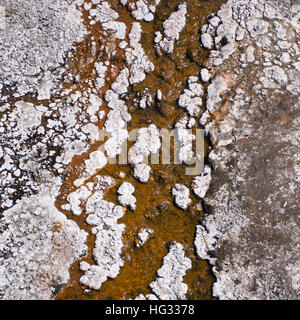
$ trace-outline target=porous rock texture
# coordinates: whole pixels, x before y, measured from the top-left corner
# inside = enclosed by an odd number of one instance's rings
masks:
[[[108,277],[113,278],[118,275],[120,267],[123,266],[124,262],[121,256],[121,250],[123,245],[122,236],[125,226],[124,224],[118,224],[117,220],[123,216],[124,212],[122,207],[114,205],[114,203],[97,198],[91,199],[90,197],[91,203],[86,202],[91,208],[86,210],[91,213],[87,218],[87,223],[94,226],[91,232],[96,235],[95,247],[93,250],[93,256],[96,264],[91,265],[84,261],[81,262],[80,269],[86,273],[80,278],[80,283],[88,286],[93,289],[99,289],[104,281],[106,281]]]
[[[299,101],[299,25],[295,22],[300,10],[298,1],[229,0],[215,15],[220,18],[220,24],[213,33],[211,27],[204,27],[202,32],[210,32],[215,44],[206,67],[213,71],[213,79],[208,90],[207,107],[214,119],[205,126],[214,147],[208,157],[213,169],[212,182],[205,198],[205,206],[208,212],[196,231],[195,245],[199,256],[211,262],[216,279],[213,289],[213,294],[221,299],[300,299],[299,200],[299,176],[300,172],[299,133],[300,106]]]
[[[1,187],[0,206],[0,299],[51,299],[69,279],[69,267],[77,259],[86,254],[87,248],[85,244],[87,233],[79,228],[75,222],[69,219],[55,207],[55,199],[59,192],[62,180],[59,174],[64,166],[70,162],[73,155],[84,151],[91,130],[86,130],[85,135],[76,125],[77,114],[82,105],[73,97],[65,98],[46,105],[30,103],[19,98],[27,93],[35,93],[37,100],[49,99],[53,89],[60,90],[56,82],[65,70],[64,65],[66,52],[74,47],[75,41],[82,41],[85,31],[80,11],[75,7],[75,1],[50,0],[46,1],[11,1],[1,0],[0,4],[5,20],[1,25],[0,36],[1,49],[0,58],[0,88],[13,95],[8,102],[8,96],[0,94],[1,103],[0,112],[0,157]],[[59,115],[52,117],[58,108],[63,109]],[[63,126],[68,127],[67,131],[62,130]]]
[[[0,221],[1,230],[0,241],[0,257],[1,261],[0,272],[0,299],[11,300],[27,299],[25,300],[48,299],[54,297],[60,287],[69,280],[69,273],[68,269],[71,264],[81,256],[85,255],[87,249],[85,243],[87,235],[85,231],[79,229],[75,222],[66,218],[66,216],[57,210],[54,205],[55,196],[58,190],[52,190],[51,187],[44,186],[37,195],[22,198],[16,205],[5,211]]]
[[[164,258],[162,267],[157,271],[158,278],[154,281],[150,283],[150,287],[157,297],[163,300],[181,300],[185,299],[185,294],[187,293],[188,287],[183,281],[183,277],[187,270],[191,268],[191,260],[185,257],[185,253],[182,244],[174,242],[174,243],[170,245],[169,252]]]
[[[12,87],[16,90],[15,96],[23,95],[29,92],[32,93],[38,91],[38,99],[49,99],[51,89],[55,88],[55,81],[57,81],[63,72],[63,67],[66,52],[72,48],[75,41],[82,41],[86,32],[82,22],[80,11],[75,7],[76,1],[52,0],[43,1],[31,0],[17,1],[1,0],[0,5],[3,9],[5,13],[5,20],[4,27],[0,33],[0,41],[1,47],[0,60],[5,62],[0,64],[0,89],[4,86],[8,86]]]
[[[157,62],[168,65],[182,49],[180,39],[189,35],[192,2],[179,2],[157,25],[156,14],[166,2],[145,0],[93,1],[76,0],[14,1],[0,0],[0,284],[0,299],[52,299],[70,278],[69,271],[77,272],[76,295],[92,294],[113,285],[124,278],[122,267],[132,259],[124,254],[129,249],[143,255],[162,234],[154,226],[119,223],[141,214],[141,188],[151,195],[151,185],[155,180],[164,181],[168,178],[147,162],[157,160],[162,143],[159,116],[170,121],[169,128],[176,128],[180,144],[178,160],[188,165],[196,155],[193,147],[196,137],[189,128],[205,128],[209,152],[203,172],[188,181],[174,181],[167,187],[164,196],[180,207],[175,210],[187,216],[197,214],[195,202],[200,201],[207,213],[195,230],[196,221],[190,231],[195,231],[195,250],[199,258],[206,259],[212,264],[216,279],[212,294],[221,299],[300,299],[299,200],[300,159],[299,150],[299,30],[299,0],[229,0],[216,12],[204,19],[197,42],[208,54],[207,63],[197,64],[197,73],[188,67],[182,69],[182,78],[176,84],[171,76],[168,81],[177,93],[171,108],[165,110],[166,100],[170,101],[165,88],[149,82],[157,76]],[[157,279],[146,284],[149,288],[132,292],[130,297],[138,299],[184,299],[193,294],[186,283],[195,270],[184,279],[187,270],[192,268],[193,234],[188,245],[185,238],[162,244],[168,251],[157,271]],[[128,168],[110,174],[108,162],[120,154],[128,137],[132,140],[128,154]],[[189,65],[198,54],[191,46],[186,55]],[[144,123],[134,116],[140,111],[152,114]],[[130,121],[139,124],[135,135],[126,128]],[[157,219],[166,209],[167,201],[158,205]],[[133,237],[124,236],[126,228],[133,228]],[[106,191],[117,193],[108,202]],[[173,117],[172,108],[180,112],[180,117]],[[74,278],[66,285],[73,290]],[[151,212],[147,212],[147,218],[155,219]],[[69,268],[75,260],[78,268]],[[152,22],[156,29],[149,34]],[[79,41],[78,51],[71,52]],[[130,238],[137,240],[130,247]],[[135,273],[125,277],[136,277]],[[172,219],[172,209],[168,213]]]

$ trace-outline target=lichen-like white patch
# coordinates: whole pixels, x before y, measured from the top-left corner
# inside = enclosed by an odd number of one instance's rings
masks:
[[[111,89],[117,94],[120,95],[126,93],[128,89],[129,83],[128,81],[129,73],[128,69],[125,66],[125,68],[121,70],[115,82],[111,85]]]
[[[104,200],[94,201],[89,206],[89,212],[91,212],[86,220],[87,224],[96,226],[92,228],[92,233],[96,235],[95,247],[93,250],[93,255],[96,265],[91,265],[85,262],[80,265],[81,270],[86,273],[80,278],[80,283],[90,287],[91,288],[97,290],[101,287],[103,282],[110,278],[115,278],[118,274],[121,267],[123,266],[124,262],[121,256],[121,251],[123,246],[122,235],[125,228],[125,224],[118,224],[117,222],[124,214],[122,207],[116,206],[112,203]]]
[[[98,76],[95,81],[95,86],[99,89],[104,86],[105,82],[106,73],[108,68],[102,63],[104,62],[95,62],[94,66],[97,74]]]
[[[183,283],[183,278],[187,270],[192,267],[191,260],[185,256],[185,252],[183,246],[179,243],[174,242],[169,249],[169,253],[164,257],[163,261],[163,265],[157,272],[158,278],[154,281],[149,284],[152,290],[159,299],[166,300],[182,300],[186,298],[185,296],[189,287]]]
[[[154,66],[145,53],[140,43],[142,33],[142,29],[140,24],[133,21],[131,30],[129,34],[130,44],[130,48],[125,48],[125,55],[128,65],[130,65],[130,76],[129,80],[130,84],[138,83],[144,80],[147,74],[154,70]]]
[[[208,70],[206,68],[202,68],[204,69],[201,69],[200,74],[201,79],[203,82],[207,82],[209,81],[211,77]]]
[[[91,194],[91,192],[87,187],[83,186],[81,187],[68,195],[67,200],[69,202],[70,208],[74,215],[80,215],[82,211],[81,206],[80,206],[82,201],[87,199]]]
[[[108,2],[104,1],[97,5],[95,9],[89,9],[89,13],[93,18],[94,16],[95,21],[97,21],[101,23],[106,23],[118,19],[119,15],[116,11],[113,10]]]
[[[87,178],[93,175],[96,171],[97,170],[101,169],[107,164],[107,160],[103,152],[101,151],[95,151],[91,153],[90,152],[89,159],[85,160],[85,170],[86,178]]]
[[[214,44],[213,39],[209,33],[203,33],[201,36],[201,42],[204,48],[211,49],[212,49]]]
[[[110,22],[102,23],[102,28],[103,26],[104,30],[111,30],[115,33],[115,37],[120,40],[124,40],[126,35],[126,25],[124,22],[108,21]]]
[[[25,0],[21,2],[6,0],[1,0],[1,6],[5,8],[7,15],[5,18],[5,27],[0,33],[0,41],[2,49],[0,53],[0,60],[5,62],[5,64],[1,63],[0,70],[0,84],[14,87],[18,90],[16,95],[23,95],[29,92],[33,93],[38,90],[38,99],[48,99],[51,91],[54,87],[54,83],[61,75],[64,70],[61,65],[64,63],[65,53],[72,48],[74,43],[82,40],[86,32],[81,17],[81,13],[76,7],[74,3],[61,0],[50,0],[41,2],[36,0]],[[56,68],[58,72],[50,72]],[[14,14],[7,14],[10,12]]]
[[[136,10],[132,11],[131,14],[136,20],[143,20],[147,22],[149,22],[153,20],[154,18],[154,16],[150,9],[144,0],[138,0],[136,3]]]
[[[149,294],[145,295],[141,294],[137,296],[134,300],[158,300],[157,296],[153,294]]]
[[[109,133],[109,139],[104,143],[104,148],[110,158],[114,158],[121,153],[123,147],[127,140],[128,136],[128,132],[126,128],[126,123],[131,120],[131,117],[127,110],[127,107],[124,101],[120,99],[121,95],[127,92],[129,84],[128,78],[129,76],[129,71],[125,66],[120,72],[114,83],[111,84],[111,89],[106,91],[105,95],[105,99],[108,104],[108,108],[113,109],[108,113],[106,122],[105,123],[105,127],[106,133]],[[101,136],[102,140],[105,138]]]
[[[134,169],[134,177],[138,178],[139,180],[140,181],[146,183],[149,179],[151,168],[151,167],[146,164],[135,164]]]
[[[194,193],[200,198],[204,198],[208,190],[212,179],[211,174],[211,169],[209,166],[205,165],[203,171],[201,175],[194,178],[192,182],[192,188]]]
[[[204,92],[202,85],[199,83],[197,83],[198,79],[197,77],[190,77],[188,80],[188,89],[184,90],[183,94],[180,95],[178,103],[179,106],[186,109],[188,113],[192,116],[196,116],[199,114],[201,105],[202,105],[202,101],[201,97],[203,96]]]
[[[36,107],[36,106],[31,103],[28,103],[23,101],[19,101],[15,103],[18,122],[18,127],[20,135],[21,134],[25,134],[25,131],[32,131],[30,130],[37,127],[40,125],[43,112]]]
[[[180,163],[185,162],[183,163],[189,164],[194,161],[193,141],[194,141],[196,137],[192,134],[190,130],[185,129],[184,127],[188,125],[188,122],[186,118],[185,119],[183,118],[184,123],[179,121],[176,125],[176,137],[178,152],[177,157],[177,161]]]
[[[139,241],[136,243],[137,247],[142,247],[146,243],[150,236],[153,236],[154,231],[151,229],[146,229],[144,228],[139,231],[137,236]]]
[[[136,143],[129,149],[128,156],[129,163],[134,164],[142,163],[144,158],[148,157],[151,154],[156,154],[159,149],[161,145],[158,128],[152,124],[147,128],[142,128],[137,131]]]
[[[145,88],[141,94],[141,98],[138,104],[139,108],[144,109],[147,107],[150,107],[152,104],[153,100],[148,88]]]
[[[288,79],[287,76],[282,68],[278,66],[271,66],[273,67],[266,68],[264,69],[264,73],[267,77],[272,79],[276,81],[278,83],[282,85],[282,84],[286,84]]]
[[[181,184],[175,184],[175,185],[172,189],[172,193],[175,197],[175,204],[179,207],[184,210],[188,208],[192,201],[191,200],[189,197],[190,193],[189,189],[185,186]]]
[[[254,18],[250,18],[246,23],[247,29],[251,35],[251,37],[256,37],[265,33],[268,31],[268,26],[269,26],[268,22]]]
[[[157,53],[161,55],[161,50],[164,52],[169,54],[173,52],[175,42],[179,40],[179,36],[184,27],[186,23],[187,5],[185,3],[179,5],[177,11],[173,12],[167,20],[163,22],[164,33],[164,38],[161,32],[156,32],[156,37],[154,41],[156,45],[155,46]]]
[[[0,294],[2,299],[9,300],[32,299],[50,299],[54,296],[57,289],[69,280],[69,268],[72,263],[81,256],[85,254],[87,249],[85,245],[87,234],[85,231],[79,229],[75,222],[68,219],[54,207],[54,203],[57,192],[47,186],[41,186],[38,194],[28,197],[24,197],[13,207],[5,211],[0,221],[1,226],[6,226],[0,235]]]
[[[118,192],[119,195],[118,200],[120,204],[124,206],[128,206],[131,210],[135,210],[136,206],[136,199],[133,195],[133,194],[135,190],[134,186],[130,183],[126,182],[123,182],[121,186],[119,187]]]

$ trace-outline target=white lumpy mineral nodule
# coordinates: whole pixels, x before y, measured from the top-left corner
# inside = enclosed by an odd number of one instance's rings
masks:
[[[188,290],[188,286],[183,282],[183,278],[187,270],[192,267],[191,260],[185,256],[185,252],[182,244],[174,242],[169,249],[169,253],[164,257],[162,266],[157,272],[158,278],[154,281],[150,283],[150,287],[155,295],[159,297],[162,300],[182,300],[186,299],[186,294]]]

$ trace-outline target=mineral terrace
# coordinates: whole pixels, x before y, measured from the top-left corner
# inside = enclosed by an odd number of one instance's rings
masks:
[[[135,299],[139,300],[226,299],[300,299],[300,99],[300,0],[170,0],[24,0],[20,1],[0,0],[0,299]],[[162,163],[162,154],[166,147],[161,129],[176,130],[179,143],[177,162]],[[205,158],[202,171],[195,175],[186,174],[193,159]],[[202,156],[195,147],[197,129],[204,129],[205,143]],[[172,140],[169,144],[171,153],[177,150]]]

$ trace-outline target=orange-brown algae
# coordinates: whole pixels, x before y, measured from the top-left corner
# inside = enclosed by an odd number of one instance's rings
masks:
[[[189,187],[193,177],[185,174],[185,165],[151,165],[152,173],[148,183],[142,183],[133,178],[133,168],[129,165],[116,165],[110,164],[98,172],[90,180],[96,179],[96,175],[108,175],[113,177],[116,182],[105,194],[105,200],[118,203],[116,190],[122,181],[129,181],[134,185],[137,204],[135,211],[127,210],[124,216],[118,223],[124,223],[126,227],[123,237],[124,246],[122,252],[125,262],[118,276],[114,279],[108,279],[99,290],[86,290],[79,283],[79,279],[83,274],[79,269],[79,260],[70,267],[70,280],[57,294],[56,299],[134,299],[137,295],[150,293],[149,284],[156,279],[156,271],[161,267],[163,258],[168,253],[168,244],[174,241],[180,242],[185,248],[186,254],[192,261],[192,269],[187,271],[184,281],[189,287],[187,299],[213,299],[211,289],[214,278],[208,263],[196,257],[194,250],[194,242],[195,228],[204,213],[199,199],[192,197],[192,205],[185,211],[175,206],[173,197],[170,192],[173,185],[179,182]],[[204,1],[198,0],[188,1],[188,11],[186,27],[182,32],[173,54],[158,57],[155,52],[153,44],[154,32],[162,28],[162,23],[176,8],[181,1],[177,0],[170,1],[162,0],[157,10],[153,23],[140,22],[144,31],[142,41],[145,52],[156,67],[154,72],[146,77],[144,81],[131,87],[127,102],[132,118],[128,126],[128,130],[146,126],[151,122],[161,128],[172,128],[177,119],[183,114],[183,110],[175,106],[180,93],[185,89],[187,77],[198,74],[208,56],[206,51],[201,48],[199,41],[199,30],[208,14],[216,11],[224,1]],[[107,41],[102,34],[100,24],[95,24],[83,43],[79,44],[73,56],[70,67],[74,74],[80,74],[80,82],[77,86],[82,90],[87,89],[84,80],[95,79],[93,64],[97,61],[98,53],[91,55],[91,36],[98,43]],[[88,153],[74,158],[68,168],[63,186],[56,202],[56,206],[60,211],[62,205],[67,203],[66,199],[67,195],[76,189],[73,184],[84,168],[83,163],[89,156],[90,152],[97,150],[103,142],[97,142],[90,147]],[[163,94],[163,103],[159,106],[155,103],[144,111],[134,107],[133,100],[144,88],[148,88],[153,95],[159,87]],[[83,210],[82,215],[74,217],[69,211],[63,211],[69,218],[74,220],[80,228],[89,232],[87,243],[88,247],[88,254],[81,259],[94,265],[92,254],[95,238],[90,231],[91,227],[85,222],[87,216]],[[125,22],[129,29],[133,20],[128,11],[115,0],[109,1],[120,16],[119,20]],[[151,228],[155,234],[140,248],[136,247],[137,233],[142,228]],[[120,71],[125,62],[120,50],[112,62]],[[97,93],[101,98],[117,75],[111,73],[109,82]],[[121,171],[127,175],[124,180],[118,176]],[[100,129],[105,119],[97,124]],[[83,16],[87,24],[87,13]],[[108,111],[104,104],[103,109]]]

